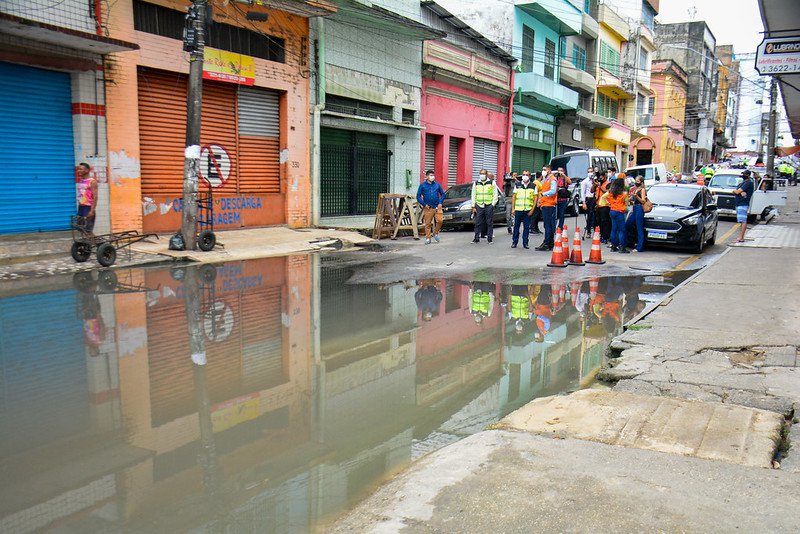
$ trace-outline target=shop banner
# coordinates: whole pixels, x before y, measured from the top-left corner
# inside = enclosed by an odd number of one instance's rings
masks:
[[[205,79],[239,84],[244,85],[254,85],[255,79],[255,68],[254,61],[252,57],[225,51],[208,48],[206,47],[204,57],[203,78]]]

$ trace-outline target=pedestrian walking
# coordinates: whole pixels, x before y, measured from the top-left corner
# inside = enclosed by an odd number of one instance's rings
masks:
[[[593,190],[593,186],[595,183],[596,177],[594,169],[590,167],[587,171],[587,175],[580,183],[580,194],[581,206],[586,215],[585,236],[591,237],[595,224],[595,198]]]
[[[571,183],[571,179],[567,175],[563,167],[559,167],[556,172],[555,175],[557,183],[557,200],[556,204],[557,210],[557,218],[558,220],[557,227],[563,228],[566,211],[570,200],[570,194],[569,187]]]
[[[742,173],[743,181],[737,189],[733,191],[735,198],[735,204],[737,221],[740,225],[739,236],[737,240],[738,244],[744,242],[747,225],[748,214],[750,201],[754,191],[754,184],[751,178],[751,172],[745,169]]]
[[[545,233],[543,243],[535,249],[537,250],[553,250],[554,244],[556,217],[557,185],[556,180],[549,165],[545,165],[542,169],[542,190],[539,198],[539,202],[541,207]]]
[[[611,250],[623,253],[628,253],[627,244],[627,240],[625,232],[625,216],[627,208],[627,201],[628,197],[625,189],[626,185],[626,178],[624,173],[619,173],[611,185],[608,192],[609,196],[609,204],[612,228],[611,229],[611,242],[612,246]]]
[[[471,197],[472,205],[472,212],[474,219],[474,236],[473,243],[479,243],[481,234],[486,235],[488,244],[493,242],[493,223],[494,209],[498,200],[498,191],[496,185],[489,181],[488,173],[485,169],[481,169],[478,182],[473,184]]]
[[[442,294],[437,285],[436,280],[428,279],[419,280],[419,287],[414,296],[416,303],[422,319],[427,322],[431,320],[434,315],[438,315],[440,305],[443,298]]]
[[[529,249],[529,240],[530,222],[536,200],[536,196],[534,187],[530,180],[530,175],[528,171],[524,171],[522,179],[522,182],[514,193],[510,204],[513,205],[514,223],[511,248],[516,248],[518,244],[520,236],[520,226],[522,226],[522,238],[523,248]]]
[[[426,180],[418,186],[417,197],[417,201],[423,208],[423,222],[425,234],[425,244],[431,244],[431,236],[436,243],[440,242],[439,233],[441,229],[443,221],[443,214],[442,203],[445,194],[443,189],[439,183],[435,181],[435,174],[433,170],[426,171]],[[433,221],[434,223],[433,233],[431,227]]]
[[[76,197],[78,206],[77,211],[78,218],[77,222],[80,227],[87,232],[91,233],[94,227],[96,218],[96,209],[98,197],[98,187],[97,180],[90,173],[91,169],[88,163],[83,162],[77,165],[76,171],[78,178],[78,182],[76,185]]]
[[[626,240],[632,229],[635,230],[637,238],[635,247],[631,252],[643,252],[645,241],[644,218],[644,205],[647,198],[646,188],[644,186],[644,178],[641,176],[635,176],[634,186],[630,191],[630,200],[632,204],[632,209],[626,221]]]

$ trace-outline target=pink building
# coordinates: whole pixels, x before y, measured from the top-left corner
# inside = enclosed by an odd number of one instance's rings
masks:
[[[647,134],[653,141],[653,163],[664,163],[668,170],[681,171],[683,151],[685,143],[684,136],[684,123],[687,88],[687,75],[683,68],[672,60],[660,60],[652,62],[651,75],[651,88],[655,93],[655,107],[651,125],[647,130]]]
[[[444,40],[426,41],[423,46],[422,95],[420,122],[423,127],[420,175],[432,168],[444,189],[458,183],[468,183],[476,179],[481,167],[497,175],[499,186],[509,165],[509,156],[514,57],[507,53],[434,2],[423,6],[422,13],[423,22],[448,34]]]

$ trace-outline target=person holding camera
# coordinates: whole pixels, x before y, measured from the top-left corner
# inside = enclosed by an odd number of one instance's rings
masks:
[[[566,210],[569,203],[570,197],[569,185],[571,184],[571,180],[567,175],[563,167],[559,167],[556,172],[555,175],[557,186],[557,228],[563,228]]]
[[[585,236],[590,238],[595,225],[595,198],[592,185],[596,182],[595,170],[590,167],[587,171],[587,176],[580,182],[580,192],[581,206],[586,214],[586,221]]]

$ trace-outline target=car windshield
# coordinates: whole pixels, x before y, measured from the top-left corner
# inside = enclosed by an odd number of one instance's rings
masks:
[[[727,174],[715,174],[707,186],[711,188],[732,189],[736,189],[743,181],[741,175]]]
[[[577,154],[573,155],[564,155],[555,157],[551,161],[552,170],[555,171],[562,166],[565,170],[568,177],[580,179],[586,177],[589,164],[589,158],[587,154]]]
[[[642,176],[645,180],[649,181],[655,179],[654,174],[654,168],[650,167],[649,168],[629,169],[625,171],[626,175],[629,177],[635,178],[637,176]]]
[[[655,186],[648,190],[647,196],[653,204],[660,205],[667,205],[679,207],[688,207],[695,208],[700,206],[699,194],[700,192],[697,188],[667,186],[663,187]]]
[[[445,199],[467,199],[471,198],[471,192],[472,184],[462,184],[451,187],[447,190],[445,194]]]

